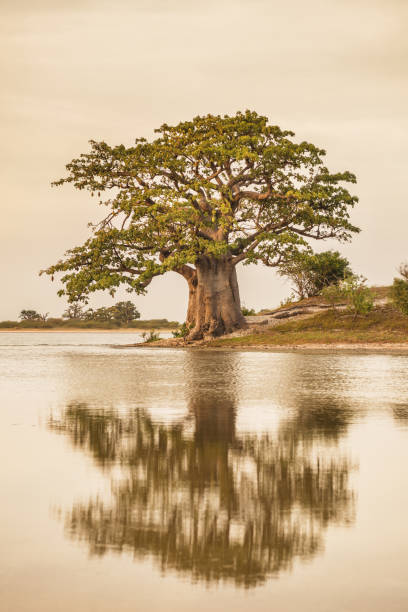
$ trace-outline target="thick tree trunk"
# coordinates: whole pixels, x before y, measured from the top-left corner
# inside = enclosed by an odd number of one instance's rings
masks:
[[[227,259],[214,259],[206,258],[196,263],[196,270],[188,280],[189,288],[189,299],[186,323],[190,327],[189,340],[194,340],[218,336],[229,333],[247,326],[245,319],[241,312],[239,291],[235,267]]]

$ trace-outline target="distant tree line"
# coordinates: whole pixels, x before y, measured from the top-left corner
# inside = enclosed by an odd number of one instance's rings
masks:
[[[121,301],[110,307],[102,307],[95,309],[90,308],[85,311],[78,303],[70,304],[63,314],[63,318],[73,320],[71,319],[105,322],[115,322],[124,325],[128,324],[140,318],[140,314],[136,306],[130,301]]]
[[[72,327],[79,328],[115,328],[122,327],[145,328],[159,328],[178,327],[178,322],[165,319],[153,319],[141,321],[139,311],[133,302],[129,301],[120,301],[110,307],[91,308],[85,309],[80,304],[74,303],[68,305],[61,318],[48,317],[49,313],[41,313],[33,309],[24,309],[20,311],[19,317],[20,321],[6,321],[0,322],[0,328],[12,328],[16,327],[23,328],[45,328],[64,327],[68,328]]]

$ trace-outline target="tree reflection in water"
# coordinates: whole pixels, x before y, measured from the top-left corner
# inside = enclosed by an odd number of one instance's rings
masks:
[[[231,377],[223,385],[218,372],[206,372],[205,380],[199,377],[190,384],[189,411],[187,418],[172,424],[155,423],[147,411],[135,409],[124,414],[113,410],[95,410],[82,403],[70,403],[59,420],[50,420],[51,428],[66,433],[75,445],[91,453],[95,461],[106,471],[120,466],[121,478],[112,478],[112,499],[94,498],[85,503],[76,503],[67,516],[67,530],[71,537],[88,542],[92,554],[102,555],[111,551],[132,551],[135,557],[154,556],[163,571],[173,569],[187,574],[195,580],[216,581],[227,578],[244,587],[254,586],[280,571],[289,569],[296,558],[308,559],[322,549],[324,530],[331,523],[351,523],[354,515],[354,497],[348,483],[352,463],[336,449],[336,440],[347,425],[348,413],[337,406],[327,406],[326,410],[300,409],[297,417],[280,424],[275,433],[241,434],[236,432],[236,399]]]

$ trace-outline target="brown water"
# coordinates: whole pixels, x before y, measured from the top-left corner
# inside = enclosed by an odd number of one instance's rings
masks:
[[[118,349],[108,345],[128,342],[121,334],[37,334],[0,334],[0,493],[0,607],[2,612],[141,611],[245,611],[404,611],[408,609],[407,563],[408,559],[408,356],[387,355],[206,352],[160,349]]]

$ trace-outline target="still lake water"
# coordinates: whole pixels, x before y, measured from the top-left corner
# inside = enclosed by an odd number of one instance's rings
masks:
[[[328,354],[209,351],[117,348],[113,345],[135,342],[135,334],[0,334],[0,609],[4,612],[221,611],[230,610],[318,612],[408,611],[408,356],[376,354]]]

